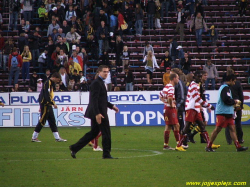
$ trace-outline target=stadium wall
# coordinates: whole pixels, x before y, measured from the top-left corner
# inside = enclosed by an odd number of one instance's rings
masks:
[[[111,126],[164,126],[163,113],[163,105],[159,98],[159,91],[138,91],[136,92],[108,92],[108,100],[119,107],[120,111],[117,115],[113,110],[108,110],[110,123]],[[1,93],[0,100],[5,103],[5,107],[0,107],[0,127],[35,127],[39,119],[39,104],[38,99],[39,93],[35,92],[12,92],[10,93]],[[55,96],[54,99],[58,106],[58,109],[54,109],[55,116],[58,126],[69,127],[86,126],[90,126],[90,120],[85,118],[84,115],[89,99],[89,92],[55,92]],[[244,91],[244,106],[242,118],[242,124],[249,125],[250,123],[250,91]],[[208,102],[215,106],[218,98],[218,94],[217,91],[206,91],[206,98]],[[213,110],[209,115],[208,125],[215,125],[215,115]]]

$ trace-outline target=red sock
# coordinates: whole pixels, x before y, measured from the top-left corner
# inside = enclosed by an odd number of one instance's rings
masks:
[[[177,143],[180,139],[180,136],[179,131],[174,131],[174,135]]]
[[[98,140],[101,135],[102,135],[101,130],[94,140],[94,144],[93,142],[94,146],[95,150],[98,146]]]
[[[180,135],[180,140],[177,146],[178,147],[179,147],[184,143],[182,142],[186,139],[187,135]]]
[[[169,143],[169,139],[170,131],[164,131],[164,143],[167,144]]]
[[[208,144],[210,142],[208,133],[206,132],[202,132],[201,134]]]
[[[235,142],[234,140],[234,143],[236,147],[236,148],[240,148],[241,146],[238,141],[237,139]]]
[[[213,143],[214,142],[209,141],[207,144],[207,147],[210,148],[211,148],[211,147]]]

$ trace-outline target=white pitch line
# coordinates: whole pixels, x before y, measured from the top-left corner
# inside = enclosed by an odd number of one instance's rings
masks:
[[[123,150],[139,152],[150,152],[154,154],[141,155],[137,156],[118,157],[116,158],[122,159],[133,158],[146,157],[155,156],[163,154],[163,152],[156,151],[152,150],[147,150],[131,149],[125,149],[115,148],[111,148],[114,149],[119,150]],[[27,161],[31,162],[36,161],[58,161],[62,160],[60,161],[76,160],[82,160],[97,159],[101,159],[99,158],[86,158],[74,159],[70,158],[72,159],[38,159],[22,160],[7,160],[9,159],[4,160],[0,160],[0,162],[16,162]]]

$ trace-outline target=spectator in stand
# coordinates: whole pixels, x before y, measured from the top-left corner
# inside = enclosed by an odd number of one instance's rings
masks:
[[[154,23],[153,25],[154,21],[154,17],[156,12],[156,5],[154,1],[155,0],[149,0],[147,4],[146,10],[147,12],[147,19],[148,29],[153,29]]]
[[[161,12],[160,14],[161,10],[161,5],[159,0],[156,0],[155,3],[156,7],[155,20],[155,28],[157,29],[161,29],[161,22],[160,24]]]
[[[165,51],[165,53],[161,60],[161,66],[164,66],[165,71],[167,69],[165,68],[171,67],[171,63],[172,61],[171,56],[170,56],[168,51]]]
[[[23,12],[24,20],[27,21],[27,20],[30,21],[32,20],[33,2],[34,4],[35,0],[22,0],[19,2],[23,4]]]
[[[20,11],[21,3],[20,5],[20,0],[9,0],[9,11],[10,15],[9,13],[10,19],[9,26],[9,30],[17,30],[17,26],[18,16]]]
[[[75,69],[73,72],[73,75],[72,73],[71,78],[73,78],[76,84],[77,83],[79,82],[81,77],[80,76],[78,73],[79,72]]]
[[[166,73],[163,74],[163,84],[165,87],[168,83],[169,85],[170,80],[169,75],[170,77],[170,72],[171,68],[169,67],[166,68]]]
[[[65,18],[65,11],[63,6],[60,5],[62,4],[58,1],[56,6],[57,8],[57,14],[59,18],[59,22],[62,23]]]
[[[84,35],[85,28],[83,23],[80,18],[77,18],[76,23],[76,28],[78,33],[80,33],[80,35]]]
[[[183,49],[181,45],[180,45],[176,48],[178,52],[178,58],[180,61],[183,57],[184,59],[184,53]]]
[[[165,11],[165,15],[166,19],[165,22],[169,21],[168,20],[167,18],[168,16],[168,11],[170,7],[170,0],[160,0],[161,6],[161,22],[165,21],[163,20],[164,14],[164,9]]]
[[[65,37],[67,33],[70,32],[70,28],[66,20],[65,21],[64,19],[63,24],[61,27],[63,29],[63,33],[65,34]]]
[[[148,51],[148,55],[144,57],[143,63],[147,64],[146,65],[145,67],[147,74],[147,80],[148,84],[152,84],[153,73],[155,70],[155,68],[159,68],[159,67],[156,60],[155,56],[154,56],[152,51]],[[149,88],[151,87],[150,85]]]
[[[0,10],[0,31],[2,31],[3,18],[2,17],[2,12]]]
[[[39,49],[40,43],[41,34],[40,36],[37,31],[33,31],[35,32],[31,35],[30,35],[28,40],[29,42],[29,46],[32,56],[32,63],[33,67],[37,67],[38,65],[37,60],[39,57],[40,53]]]
[[[29,49],[29,46],[25,45],[27,46],[24,46],[24,50],[21,55],[23,60],[22,69],[22,78],[24,83],[26,79],[27,82],[30,78],[29,73],[30,67],[30,63],[32,59],[32,57],[31,53]]]
[[[24,50],[24,46],[27,45],[28,45],[28,38],[27,38],[25,33],[21,33],[19,38],[18,39],[18,47],[21,54],[22,54],[23,50]]]
[[[42,52],[38,59],[39,67],[39,73],[43,73],[44,68],[46,68],[47,64],[47,56],[48,52],[46,48],[43,53]]]
[[[133,12],[132,10],[127,3],[125,5],[124,18],[126,22],[128,25],[128,27],[126,31],[127,31],[127,34],[132,35],[131,28],[132,28]]]
[[[73,10],[73,6],[71,5],[70,4],[69,9],[66,13],[65,18],[65,20],[69,21],[68,22],[72,20],[70,19],[74,16],[76,16],[76,12]]]
[[[58,36],[57,29],[55,27],[52,31],[52,34],[49,36],[51,36],[54,43],[58,42],[57,41],[57,34]]]
[[[211,82],[212,85],[211,90],[215,90],[215,81],[217,80],[218,74],[216,66],[213,63],[212,65],[211,59],[208,59],[206,64],[203,68],[203,70],[207,72],[208,73],[207,80],[205,82],[205,90],[208,90],[208,84]]]
[[[123,53],[122,51],[123,55],[122,53],[123,68],[123,72],[124,72],[125,66],[129,66],[129,62],[130,52],[128,50],[128,46],[125,45],[123,48]]]
[[[29,21],[25,21],[25,23],[24,30],[26,34],[29,34],[30,32],[30,26],[31,26]]]
[[[37,81],[37,90],[36,88],[37,92],[40,92],[42,90],[43,86],[42,79],[40,77]]]
[[[192,61],[191,63],[191,59],[188,54],[189,53],[185,53],[184,56],[184,58],[182,58],[180,64],[181,64],[181,68],[183,72],[185,75],[189,74],[191,65]]]
[[[60,84],[55,84],[55,88],[54,92],[61,92],[62,90],[60,88]]]
[[[78,75],[81,70],[82,72],[82,69],[79,63],[74,62],[71,58],[68,63],[69,65],[69,75],[73,75],[75,69],[76,71],[77,69],[77,73]]]
[[[51,72],[48,68],[47,70],[46,68],[45,75],[43,75],[42,80],[43,78],[43,83],[44,83],[51,78]]]
[[[31,77],[30,78],[29,83],[29,87],[34,91],[38,90],[37,89],[37,83],[38,77],[36,72],[34,71]]]
[[[246,0],[238,0],[239,11],[238,16],[245,16],[248,4],[248,1]]]
[[[8,85],[11,85],[13,77],[14,75],[14,84],[17,84],[18,83],[18,79],[20,71],[20,70],[22,67],[23,62],[22,57],[22,56],[18,54],[18,52],[17,48],[13,48],[13,52],[9,55],[8,64],[9,72]]]
[[[41,24],[41,29],[43,30],[44,29],[45,19],[46,9],[44,3],[41,3],[40,7],[38,8],[39,22],[40,26]]]
[[[147,40],[145,43],[145,46],[143,52],[143,59],[148,53],[148,51],[152,51],[153,55],[154,54],[154,50],[152,46],[152,44],[151,46]]]
[[[17,82],[15,85],[14,83],[14,87],[10,90],[13,92],[20,92],[19,88],[19,84]]]
[[[58,16],[57,10],[57,6],[56,8],[54,4],[53,6],[54,6],[48,13],[48,17],[50,22],[54,19],[56,19],[57,14]]]
[[[213,25],[210,27],[209,34],[211,42],[211,46],[216,46],[217,38],[218,40],[218,33],[217,28],[216,30],[214,25]]]
[[[81,79],[80,82],[80,91],[86,92],[89,91],[89,84],[88,86],[87,80],[83,79]]]
[[[204,28],[206,33],[207,31],[207,27],[206,23],[201,15],[202,14],[198,12],[196,16],[192,22],[190,28],[190,32],[192,32],[192,28],[195,29],[196,37],[198,51],[199,50],[201,49],[199,48],[202,44],[202,36],[203,30]]]
[[[24,19],[21,19],[20,24],[19,26],[18,24],[18,32],[19,34],[24,33],[25,33],[25,24],[26,24]]]
[[[142,34],[143,24],[143,20],[144,16],[143,15],[143,11],[140,4],[136,4],[135,15],[135,20],[136,20],[135,24],[136,34],[137,36],[141,36]]]
[[[66,70],[63,66],[61,69],[60,67],[59,74],[61,75],[61,79],[63,84],[66,88],[68,87],[69,79],[69,77],[67,73],[66,74]]]
[[[103,55],[102,53],[100,60],[101,58],[101,65],[104,65],[109,66],[109,56],[108,52],[104,50]]]
[[[83,59],[79,56],[78,56],[76,51],[74,50],[72,53],[72,55],[70,59],[68,60],[72,60],[80,65],[82,70],[83,70],[84,64],[83,63]]]
[[[111,80],[114,85],[114,87],[117,87],[117,78],[118,74],[117,67],[114,59],[113,61],[112,59],[110,69],[111,76]]]
[[[63,29],[61,28],[60,28],[58,30],[58,35],[62,37],[60,38],[63,38],[67,36],[65,35],[67,34],[63,33]]]
[[[124,35],[123,34],[123,30],[121,26],[124,24],[125,24],[125,20],[123,14],[122,15],[122,10],[120,9],[117,11],[118,15],[118,31],[120,36]]]
[[[62,37],[59,37],[58,42],[56,45],[56,47],[58,47],[64,51],[67,56],[69,53],[67,45],[65,44]]]
[[[69,43],[69,44],[74,45],[81,43],[80,42],[81,37],[76,31],[75,33],[75,28],[72,27],[70,33],[69,31],[66,35],[66,38]]]
[[[48,49],[47,64],[47,69],[51,69],[51,71],[54,63],[54,60],[52,60],[52,55],[54,51],[55,47],[55,46],[52,40],[50,41],[49,41],[48,45]]]
[[[59,71],[63,66],[64,68],[66,64],[67,67],[67,63],[64,65],[61,64],[60,59],[57,58],[54,65],[52,69],[52,73],[59,72]]]
[[[60,28],[59,24],[57,24],[55,19],[53,19],[52,22],[48,27],[47,36],[52,35],[53,31],[53,29],[59,30],[58,29]]]
[[[45,3],[47,5],[45,6],[47,12],[51,11],[55,4],[54,2],[52,3],[52,0],[48,0],[47,3]],[[46,1],[45,2],[46,2]]]
[[[173,63],[176,59],[176,58],[178,55],[177,46],[178,46],[175,36],[174,38],[172,38],[168,41],[170,42],[169,51],[169,56],[170,54],[172,61],[173,59]]]
[[[63,49],[60,49],[59,54],[57,56],[58,61],[59,60],[61,65],[63,65],[68,62],[68,55],[66,55]]]
[[[3,70],[6,71],[6,67],[9,60],[9,57],[12,52],[12,51],[14,47],[13,41],[12,38],[8,38],[8,39],[5,43],[3,49]]]
[[[182,9],[179,5],[177,8],[177,16],[176,14],[177,18],[176,30],[177,34],[179,31],[180,37],[180,41],[183,41],[184,39],[184,26],[186,19],[185,14],[186,13],[182,12]]]
[[[120,66],[122,61],[123,50],[124,44],[122,40],[121,36],[116,36],[115,50],[116,54],[116,62],[118,66]]]
[[[103,21],[101,21],[101,26],[99,26],[96,32],[96,36],[98,40],[99,48],[99,58],[102,54],[103,49],[104,47],[102,46],[106,45],[103,43],[108,43],[108,29],[105,25],[105,22]]]
[[[88,48],[89,53],[90,51],[91,59],[95,60],[99,60],[99,58],[98,51],[99,51],[97,42],[94,37],[93,35],[90,35],[88,39],[87,40],[87,45],[86,45]]]
[[[202,0],[202,5],[207,6],[208,6],[207,0]]]
[[[126,66],[125,69],[125,73],[123,81],[124,84],[125,82],[125,91],[133,91],[133,87],[134,77],[132,72],[130,71],[128,66]]]

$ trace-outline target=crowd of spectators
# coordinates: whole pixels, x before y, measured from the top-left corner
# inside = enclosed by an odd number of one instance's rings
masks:
[[[30,86],[29,90],[38,91],[37,85],[40,81],[44,82],[48,77],[47,73],[60,72],[63,81],[57,87],[57,91],[74,91],[79,90],[84,91],[88,91],[91,78],[86,75],[87,65],[89,60],[96,60],[98,65],[107,65],[111,67],[110,80],[107,84],[113,83],[116,88],[117,84],[117,78],[120,72],[124,72],[124,77],[121,77],[122,83],[127,84],[126,90],[132,90],[133,80],[131,77],[130,64],[130,50],[123,40],[123,35],[129,35],[134,34],[138,36],[142,35],[143,25],[143,19],[147,16],[147,29],[157,29],[161,28],[161,23],[168,22],[168,18],[169,11],[176,12],[176,34],[180,33],[180,42],[185,39],[184,26],[186,23],[191,32],[195,31],[198,50],[202,43],[202,32],[209,30],[212,43],[215,46],[218,34],[214,25],[208,30],[204,17],[203,6],[207,6],[207,0],[188,0],[184,1],[166,0],[150,0],[146,1],[136,0],[116,0],[112,1],[104,0],[11,0],[3,2],[4,6],[8,6],[10,15],[9,30],[18,30],[19,39],[16,46],[11,37],[6,41],[0,40],[1,46],[1,66],[5,72],[9,69],[9,85],[14,84],[18,84],[18,76],[21,71],[23,82],[29,81]],[[154,55],[154,50],[151,44],[146,41],[142,59],[146,66],[148,84],[152,84],[152,77],[154,69],[162,67],[168,68],[178,68],[186,75],[190,73],[191,61],[188,52],[183,51],[182,46],[178,44],[176,37],[169,39],[170,44],[169,49],[161,59],[161,65],[159,66]],[[12,57],[16,58],[16,53],[18,53],[18,65],[12,67]],[[239,1],[241,8],[239,14],[245,14],[244,2]],[[35,22],[35,17],[39,18],[38,23],[36,27],[32,27]],[[19,13],[22,18],[20,25],[17,24]],[[35,71],[30,78],[30,71],[31,65]],[[210,72],[210,65],[205,65],[204,69]],[[212,83],[212,88],[214,88],[214,80],[209,78]],[[37,71],[39,75],[37,80],[31,80],[36,78]],[[113,56],[108,55],[111,53],[116,54]],[[121,71],[117,66],[122,66]],[[0,13],[0,25],[2,19]],[[48,34],[43,35],[44,31]],[[217,78],[215,74],[213,78]]]

